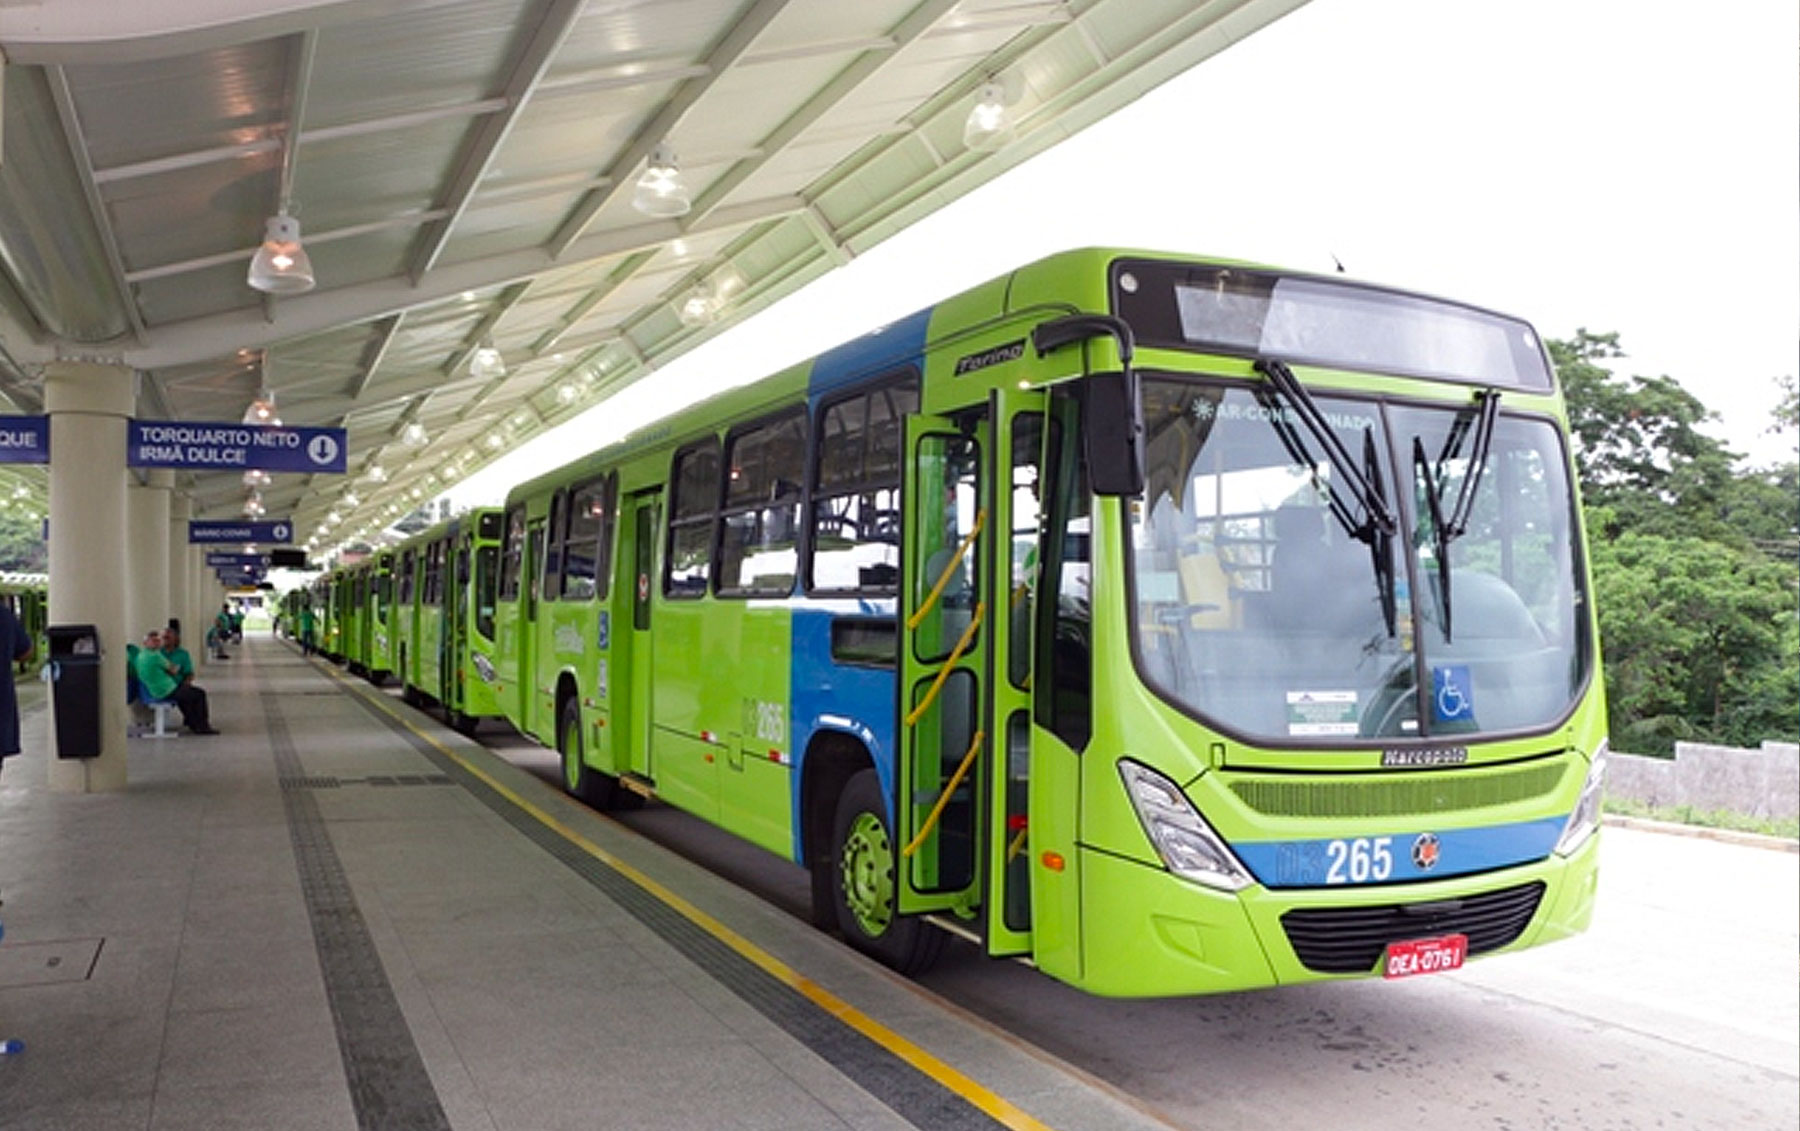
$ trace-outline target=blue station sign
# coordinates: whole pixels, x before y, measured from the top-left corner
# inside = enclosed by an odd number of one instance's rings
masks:
[[[222,570],[262,570],[269,565],[268,555],[239,553],[207,553],[205,565]]]
[[[293,530],[289,520],[255,521],[195,521],[189,523],[189,544],[212,544],[291,543]]]
[[[127,464],[132,467],[171,468],[194,470],[255,470],[307,473],[344,473],[347,469],[346,429],[219,423],[132,420],[129,427]]]
[[[0,464],[47,464],[49,460],[49,424],[47,416],[0,416]]]

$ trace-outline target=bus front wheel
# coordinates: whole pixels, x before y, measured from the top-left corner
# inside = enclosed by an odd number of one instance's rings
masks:
[[[617,789],[615,780],[587,766],[584,759],[579,704],[573,697],[565,701],[559,716],[558,747],[562,763],[564,788],[570,794],[596,809],[607,809],[613,802]]]
[[[851,944],[904,975],[923,973],[939,957],[945,934],[915,916],[900,915],[897,910],[897,852],[888,824],[878,776],[873,768],[861,770],[849,779],[839,799],[833,823],[832,885],[833,901],[840,930]]]

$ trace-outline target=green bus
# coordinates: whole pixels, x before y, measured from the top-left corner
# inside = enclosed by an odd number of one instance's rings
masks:
[[[344,607],[343,661],[348,669],[379,686],[397,669],[393,576],[394,552],[383,550],[358,563],[344,568],[349,600]]]
[[[494,667],[495,597],[501,522],[500,508],[485,506],[436,525],[406,540],[392,552],[395,584],[393,646],[405,701],[416,706],[440,704],[450,725],[465,734],[474,734],[483,718],[505,718],[499,706]]]
[[[1524,321],[1423,295],[1241,263],[1089,248],[1033,263],[760,382],[727,392],[509,492],[504,509],[493,658],[500,707],[519,731],[561,751],[565,788],[599,807],[655,795],[808,869],[815,920],[903,972],[928,965],[948,931],[1098,995],[1194,994],[1335,978],[1423,974],[1580,932],[1592,915],[1605,741],[1600,659],[1563,405],[1541,340]]]
[[[339,567],[322,573],[314,582],[315,604],[317,624],[316,650],[335,662],[343,662],[346,610],[349,600],[346,569]]]

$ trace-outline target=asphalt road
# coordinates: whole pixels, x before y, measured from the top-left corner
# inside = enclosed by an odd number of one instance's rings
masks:
[[[1180,1128],[1351,1130],[1420,1127],[1459,1129],[1745,1129],[1787,1131],[1800,1127],[1800,854],[1635,828],[1604,830],[1601,896],[1593,928],[1582,937],[1532,951],[1473,961],[1461,971],[1394,982],[1337,983],[1204,998],[1120,1001],[1079,994],[1018,963],[989,961],[959,941],[921,982],[957,1005],[1124,1092]],[[803,916],[808,892],[801,870],[671,810],[653,806],[623,820],[645,834]],[[514,738],[483,737],[492,747],[555,781],[555,756]]]

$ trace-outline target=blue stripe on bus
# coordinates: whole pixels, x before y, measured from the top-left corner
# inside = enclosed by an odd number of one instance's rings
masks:
[[[926,308],[820,355],[815,361],[809,376],[808,396],[815,404],[820,396],[920,357],[924,349],[932,308]]]
[[[896,675],[893,669],[836,664],[831,658],[831,625],[842,610],[795,609],[791,615],[790,726],[793,761],[791,800],[796,862],[804,864],[802,838],[805,827],[800,805],[805,749],[820,730],[848,734],[867,748],[882,782],[884,794],[890,796],[895,752]],[[880,610],[871,606],[867,612],[892,611],[894,602],[889,598]]]
[[[1485,828],[1397,832],[1384,837],[1338,838],[1292,841],[1239,842],[1230,846],[1261,884],[1270,888],[1348,886],[1436,879],[1498,869],[1544,859],[1553,849],[1568,819],[1566,815]],[[1388,861],[1386,874],[1377,878],[1383,856]],[[1431,860],[1430,867],[1421,866],[1420,860]]]

